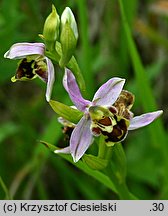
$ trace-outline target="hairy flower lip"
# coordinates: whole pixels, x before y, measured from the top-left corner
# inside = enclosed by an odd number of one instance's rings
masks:
[[[44,58],[46,61],[47,69],[45,73],[46,73],[47,78],[46,82],[47,82],[46,96],[46,100],[49,102],[51,95],[52,90],[54,81],[55,81],[55,76],[54,67],[50,59],[45,56],[45,45],[42,43],[30,43],[24,42],[22,43],[17,43],[13,44],[10,48],[4,55],[5,58],[12,59],[22,59],[27,57],[28,56],[39,56],[37,55],[44,57]],[[41,76],[38,74],[37,74],[44,82],[43,76]]]
[[[92,101],[85,100],[82,96],[73,74],[70,70],[66,68],[64,77],[63,84],[71,99],[75,106],[85,114],[78,123],[74,129],[71,135],[70,141],[69,152],[72,156],[75,163],[81,158],[92,143],[93,139],[93,134],[94,136],[99,131],[95,131],[94,130],[95,134],[91,132],[91,121],[89,113],[89,109],[93,111],[92,106],[104,106],[108,107],[113,105],[116,101],[120,94],[124,86],[125,80],[117,77],[112,78],[102,85],[96,92],[94,96]],[[133,117],[131,114],[131,118],[130,123],[124,136],[122,140],[127,136],[128,130],[132,130],[148,125],[161,115],[164,111],[157,111],[155,112],[147,113],[140,116]],[[66,153],[67,149],[63,149],[56,152],[57,153],[61,152],[62,153]],[[114,113],[115,109],[111,111]]]

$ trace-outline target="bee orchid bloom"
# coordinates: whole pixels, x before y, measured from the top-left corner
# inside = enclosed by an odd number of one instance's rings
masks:
[[[129,130],[134,130],[141,127],[145,126],[149,124],[162,114],[162,111],[158,111],[144,114],[140,116],[134,117],[132,112],[130,110],[133,104],[134,100],[134,96],[130,92],[122,90],[125,82],[125,80],[117,77],[112,78],[102,85],[97,91],[94,96],[92,101],[85,100],[82,96],[73,74],[69,69],[65,69],[65,73],[63,81],[63,84],[71,99],[74,104],[78,109],[84,113],[83,117],[80,120],[74,129],[71,135],[70,140],[70,146],[64,149],[56,150],[55,153],[70,153],[72,156],[75,163],[82,157],[93,141],[93,136],[104,135],[107,146],[111,146],[118,142],[124,140]]]
[[[23,81],[27,80],[31,80],[37,77],[38,77],[42,80],[47,83],[46,98],[47,101],[51,100],[50,99],[51,94],[54,81],[55,80],[54,67],[50,59],[47,58],[44,53],[45,53],[45,45],[42,43],[17,43],[11,46],[11,47],[4,55],[5,58],[14,59],[21,59],[18,65],[17,71],[15,76],[10,79],[14,82],[18,80],[22,80]]]

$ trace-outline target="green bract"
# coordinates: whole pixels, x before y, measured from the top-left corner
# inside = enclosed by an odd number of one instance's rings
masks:
[[[104,169],[107,165],[108,164],[108,160],[100,158],[90,154],[85,154],[82,159],[89,167],[95,170],[100,170]]]
[[[50,99],[49,103],[52,108],[58,115],[71,122],[76,123],[80,120],[83,115],[84,114],[80,111],[74,108],[68,106],[57,101],[51,100]]]

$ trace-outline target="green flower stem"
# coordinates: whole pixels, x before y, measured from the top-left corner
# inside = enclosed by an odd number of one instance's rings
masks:
[[[100,136],[99,139],[99,145],[98,158],[103,159],[107,159],[108,161],[107,167],[105,169],[105,174],[111,179],[114,184],[115,188],[117,189],[118,193],[120,199],[131,199],[130,194],[127,187],[125,182],[126,170],[126,161],[124,152],[121,144],[120,143],[116,144],[114,145],[116,146],[107,147],[104,136]]]
[[[113,146],[109,146],[111,147],[107,147],[105,158],[105,159],[109,161],[110,160],[112,156]]]
[[[115,145],[108,149],[108,151],[106,155],[107,158],[108,156],[109,162],[107,167],[105,170],[106,175],[111,179],[114,185],[118,192],[119,198],[122,199],[132,200],[133,199],[138,199],[133,195],[131,194],[126,184],[126,160],[125,153],[121,144],[119,143],[115,144]]]
[[[99,147],[98,151],[98,155],[97,157],[101,159],[104,159],[108,161],[110,160],[112,153],[113,146],[108,147],[105,143],[105,139],[104,136],[100,136],[99,139],[98,147]]]
[[[135,200],[137,199],[129,190],[124,179],[124,181],[121,181],[121,177],[119,173],[119,172],[113,170],[113,167],[112,162],[110,162],[107,167],[105,171],[106,174],[110,179],[113,183],[118,193],[119,198],[122,200]]]
[[[100,136],[99,139],[98,148],[99,148],[98,152],[98,156],[99,158],[103,158],[104,160],[106,152],[107,148],[107,147],[104,141],[104,137],[102,136]]]
[[[73,73],[75,77],[80,89],[82,94],[84,95],[82,96],[86,96],[86,90],[85,81],[83,77],[82,73],[77,62],[76,58],[73,55],[72,57],[68,63],[67,63],[66,67],[70,69]],[[46,56],[48,57],[56,63],[60,64],[59,63],[60,59],[62,55],[62,50],[61,45],[57,40],[55,47],[55,49],[51,51],[46,51]]]
[[[56,63],[59,62],[60,57],[58,53],[54,50],[51,52],[52,51],[47,51],[45,52],[46,56],[52,60]]]
[[[72,56],[72,57],[67,65],[67,66],[73,73],[76,79],[82,94],[83,94],[84,97],[86,94],[86,88],[84,79],[82,73],[76,60],[74,56]]]
[[[72,56],[72,57],[69,62],[68,62],[66,66],[71,70],[75,77],[81,91],[84,96],[85,96],[86,90],[85,82],[81,71],[77,62],[74,56]],[[55,47],[56,51],[59,55],[59,57],[58,64],[62,55],[62,50],[61,45],[57,40]]]

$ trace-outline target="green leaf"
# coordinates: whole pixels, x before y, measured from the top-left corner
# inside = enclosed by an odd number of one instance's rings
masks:
[[[41,143],[51,151],[53,152],[58,149],[57,147],[44,141],[41,141],[40,139],[40,143]]]
[[[61,157],[68,161],[81,170],[91,176],[102,184],[104,185],[112,191],[116,193],[118,193],[113,183],[109,178],[109,177],[102,173],[102,172],[95,170],[94,170],[89,167],[84,163],[80,160],[80,161],[77,162],[79,163],[74,163],[72,158],[71,155],[67,154],[59,154]],[[59,148],[57,148],[57,147],[44,141],[39,141],[43,144],[51,151],[53,152],[54,151]]]
[[[49,103],[52,108],[58,115],[71,122],[76,124],[77,123],[78,123],[81,118],[83,115],[84,114],[80,111],[74,108],[68,106],[57,101],[51,100],[50,99]]]

